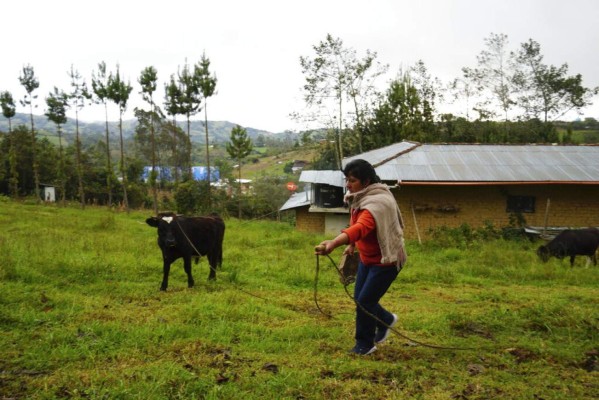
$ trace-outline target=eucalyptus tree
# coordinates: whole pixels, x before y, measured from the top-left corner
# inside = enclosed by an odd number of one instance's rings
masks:
[[[11,196],[14,198],[18,197],[18,182],[17,161],[17,157],[15,145],[15,138],[13,137],[11,120],[16,115],[16,106],[11,92],[7,91],[0,92],[0,106],[2,109],[3,116],[8,120],[9,136],[9,171],[10,169],[9,178],[9,185]]]
[[[300,57],[300,63],[305,79],[305,85],[303,86],[304,100],[309,109],[316,110],[316,118],[324,118],[325,122],[336,130],[335,138],[338,168],[341,168],[341,160],[343,156],[343,127],[346,116],[344,112],[344,101],[352,103],[358,129],[363,124],[365,111],[364,100],[374,89],[373,83],[375,78],[383,74],[387,68],[376,62],[377,53],[368,51],[362,59],[358,59],[354,49],[344,47],[342,40],[327,34],[326,39],[312,48],[315,52],[315,57]],[[360,149],[362,140],[360,133],[358,139]]]
[[[153,97],[153,93],[156,91],[157,85],[157,71],[153,66],[149,66],[142,71],[138,81],[142,89],[141,93],[144,100],[149,103],[151,109],[150,114],[151,149],[151,162],[150,183],[153,195],[153,206],[155,215],[158,215],[158,205],[156,181],[157,181],[156,160],[156,142],[154,117],[155,113],[155,106]]]
[[[79,112],[85,105],[85,101],[91,99],[91,95],[88,91],[85,81],[78,71],[71,65],[70,71],[68,73],[71,80],[71,91],[68,96],[75,113],[75,132],[76,130],[75,147],[76,167],[78,183],[78,191],[81,207],[85,209],[85,194],[83,180],[81,145],[78,116]]]
[[[216,75],[210,73],[209,66],[210,68],[210,61],[206,56],[204,51],[199,65],[194,71],[199,89],[204,102],[204,120],[205,136],[206,154],[207,174],[208,186],[207,184],[208,194],[208,208],[211,208],[211,196],[210,185],[211,179],[210,156],[210,148],[208,127],[207,108],[207,99],[215,94],[215,92],[217,81]]]
[[[522,43],[516,58],[522,67],[517,76],[517,82],[521,90],[519,100],[527,115],[534,118],[542,117],[546,124],[551,116],[553,121],[573,109],[578,110],[591,104],[591,97],[598,93],[599,88],[587,88],[582,85],[582,76],[578,74],[573,76],[568,76],[568,64],[563,63],[560,67],[544,64],[539,43],[529,38],[528,42]]]
[[[180,105],[181,101],[182,93],[181,89],[175,80],[174,75],[171,75],[169,83],[165,84],[165,90],[164,109],[168,115],[172,116],[173,139],[172,146],[172,161],[179,160],[177,146],[177,127],[176,116],[182,113]],[[175,184],[178,184],[179,180],[179,164],[178,162],[173,165],[174,171]]]
[[[245,129],[238,125],[236,125],[232,130],[230,136],[230,141],[226,143],[226,150],[231,158],[237,161],[238,165],[238,217],[241,218],[241,167],[243,159],[247,157],[251,153],[253,146],[250,138],[248,137],[246,129]]]
[[[61,196],[61,202],[64,207],[65,203],[65,199],[66,195],[65,184],[66,179],[63,147],[62,140],[62,125],[67,122],[66,112],[69,106],[69,97],[65,92],[54,87],[54,91],[49,94],[46,98],[47,110],[45,114],[48,118],[48,119],[56,124],[58,138],[59,140],[59,156],[57,172]]]
[[[126,110],[130,94],[133,88],[128,82],[126,82],[121,78],[119,66],[117,64],[116,74],[114,75],[111,73],[108,80],[108,99],[112,100],[119,108],[119,127],[120,149],[120,159],[119,170],[121,175],[123,191],[123,201],[126,211],[129,212],[129,206],[127,194],[127,180],[125,160],[125,153],[123,135],[122,121],[123,115]]]
[[[422,113],[422,128],[428,140],[434,139],[436,131],[435,116],[437,111],[436,107],[437,103],[444,100],[444,90],[443,85],[440,79],[436,77],[432,77],[429,73],[423,61],[419,60],[414,65],[409,68],[409,74],[412,85],[416,88],[420,102]]]
[[[504,34],[497,34],[491,33],[490,37],[483,39],[486,47],[477,57],[478,67],[473,69],[467,68],[463,69],[464,77],[474,83],[480,90],[489,94],[489,98],[479,104],[479,108],[484,108],[495,103],[503,113],[504,121],[509,122],[508,111],[516,104],[514,96],[516,90],[515,79],[517,72],[517,65],[514,52],[508,52],[508,37]],[[492,111],[488,109],[489,115],[492,115]]]
[[[179,106],[180,113],[186,116],[187,124],[187,135],[189,143],[187,163],[188,169],[188,179],[192,180],[192,162],[191,158],[192,146],[190,127],[190,118],[199,111],[201,103],[201,99],[197,80],[196,80],[195,75],[190,69],[189,65],[186,62],[182,70],[178,73],[179,85],[181,89],[181,94]]]
[[[400,72],[400,76],[391,82],[384,97],[375,109],[373,116],[368,122],[366,128],[368,149],[379,148],[406,139],[420,141],[424,141],[426,137],[424,119],[425,109],[417,89],[414,85],[409,72]]]
[[[462,101],[465,111],[464,113],[466,121],[470,121],[470,111],[471,103],[472,99],[476,96],[477,92],[475,87],[473,83],[469,80],[461,77],[458,77],[451,81],[448,86],[448,90],[451,96],[450,103],[454,101]]]
[[[108,118],[108,101],[109,103],[108,90],[109,78],[107,74],[106,63],[103,61],[98,64],[98,72],[92,72],[92,89],[95,96],[94,101],[98,104],[103,104],[105,112],[105,123],[106,155],[106,181],[108,200],[108,207],[112,207],[112,197],[114,177],[114,172],[112,168],[110,145],[110,136]]]
[[[35,75],[33,67],[29,64],[23,67],[19,80],[26,92],[24,99],[20,101],[22,106],[28,106],[30,111],[31,135],[31,139],[32,165],[34,177],[35,191],[35,195],[39,202],[41,199],[40,184],[39,173],[39,168],[36,152],[37,145],[33,113],[33,107],[34,109],[33,101],[38,97],[32,93],[39,88],[39,81]]]

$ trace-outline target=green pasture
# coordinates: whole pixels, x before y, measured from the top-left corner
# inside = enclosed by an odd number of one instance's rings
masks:
[[[300,233],[284,222],[226,220],[223,266],[214,282],[207,282],[208,268],[205,258],[193,267],[196,287],[188,290],[181,260],[172,267],[168,292],[159,292],[162,266],[155,230],[144,223],[150,212],[119,213],[97,208],[80,209],[15,203],[0,197],[0,399],[595,399],[599,397],[599,267],[586,266],[582,257],[572,269],[567,261],[552,260],[545,265],[536,259],[535,250],[539,243],[500,240],[470,243],[455,249],[408,240],[409,262],[382,302],[399,317],[398,331],[411,339],[445,347],[465,347],[469,350],[444,350],[425,347],[394,335],[371,356],[361,357],[347,353],[353,345],[354,306],[326,257],[321,259],[316,297],[321,308],[332,316],[324,316],[315,305],[315,258],[312,247],[325,237]]]

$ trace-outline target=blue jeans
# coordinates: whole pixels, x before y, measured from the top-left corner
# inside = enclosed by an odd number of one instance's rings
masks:
[[[379,303],[379,301],[387,291],[391,284],[396,278],[398,274],[398,270],[393,266],[365,266],[361,261],[358,266],[354,291],[354,298],[358,304],[363,307],[356,305],[356,328],[355,337],[357,346],[369,349],[373,347],[376,330],[385,328],[386,327],[366,313],[361,307],[387,324],[392,323],[393,317],[391,313],[383,308]]]

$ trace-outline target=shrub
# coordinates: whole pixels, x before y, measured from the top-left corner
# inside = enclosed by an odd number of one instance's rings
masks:
[[[207,197],[206,182],[190,181],[185,181],[187,182],[180,183],[176,189],[174,196],[176,205],[177,212],[181,214],[194,214],[200,212],[202,209],[203,204],[207,204]]]

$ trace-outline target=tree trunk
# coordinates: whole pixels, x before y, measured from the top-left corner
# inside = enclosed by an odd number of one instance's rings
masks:
[[[341,171],[342,167],[343,152],[342,135],[342,96],[340,92],[339,95],[339,127],[338,139],[339,141],[338,146],[339,156],[338,167]]]
[[[176,118],[173,114],[173,157],[174,171],[175,185],[177,185],[179,181],[178,164],[177,159],[178,161],[177,152],[177,129]]]
[[[211,178],[210,163],[209,140],[207,120],[207,105],[206,101],[204,105],[205,116],[205,120],[204,124],[205,128],[206,155],[207,173],[208,187],[207,185],[208,203],[208,209],[211,209]]]
[[[39,173],[39,167],[36,155],[36,137],[35,133],[34,120],[32,111],[33,107],[30,101],[30,117],[31,127],[32,149],[32,163],[34,176],[35,188],[35,195],[39,203],[43,200],[41,196],[40,188]]]
[[[124,151],[124,147],[122,127],[122,111],[120,114],[119,121],[120,143],[120,168],[123,190],[123,204],[127,213],[129,213],[129,207],[127,195],[127,181],[125,164]]]
[[[242,215],[241,208],[241,160],[238,160],[238,165],[239,163],[238,170],[238,215],[238,219],[241,219]]]
[[[11,119],[8,117],[9,135],[10,138],[9,161],[10,174],[9,183],[11,195],[15,200],[18,196],[18,182],[17,163],[15,141],[14,135],[12,132]]]
[[[106,149],[107,155],[106,163],[107,161],[106,168],[106,174],[107,174],[106,178],[108,199],[108,208],[112,207],[112,177],[113,173],[111,164],[110,143],[109,135],[108,114],[107,105],[108,104],[104,103],[105,107],[105,123]]]
[[[155,140],[154,117],[154,108],[153,101],[151,101],[151,118],[150,122],[151,132],[152,161],[151,180],[153,196],[153,201],[154,215],[158,215],[158,208],[157,189],[156,184],[157,178],[155,168],[156,170],[156,151]]]
[[[78,190],[81,204],[81,208],[84,209],[85,207],[85,198],[83,186],[82,170],[81,165],[81,146],[79,129],[78,120],[78,113],[77,109],[75,113],[76,117],[76,166],[78,178]],[[74,107],[77,108],[77,103]]]
[[[189,180],[193,180],[192,171],[192,163],[191,159],[192,149],[190,133],[190,116],[188,113],[187,118],[187,126],[188,146],[188,174],[188,178]]]

